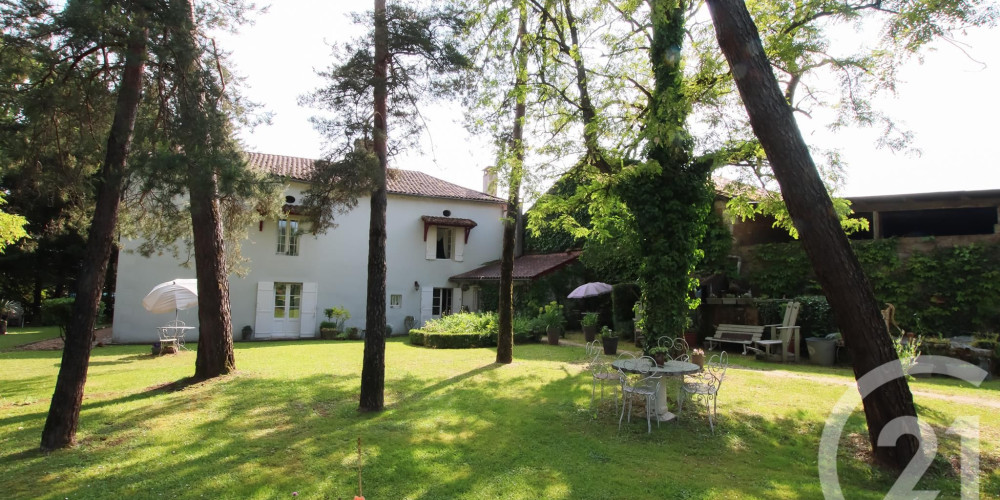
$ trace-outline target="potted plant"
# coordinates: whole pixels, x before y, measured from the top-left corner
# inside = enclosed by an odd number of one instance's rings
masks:
[[[601,328],[601,338],[603,349],[605,355],[616,355],[619,338],[617,332],[612,331],[607,325]]]
[[[591,342],[595,340],[597,332],[598,313],[594,312],[586,312],[581,320],[581,325],[585,338],[585,342]]]
[[[243,341],[247,341],[251,340],[253,332],[253,328],[249,325],[246,325],[242,328],[241,333],[242,339]]]
[[[352,318],[350,313],[343,305],[324,309],[324,313],[328,320],[320,324],[321,338],[328,339],[333,339],[338,338],[338,334],[344,331],[344,324],[346,320]],[[326,327],[326,332],[323,331]]]
[[[562,326],[565,321],[563,313],[563,306],[554,301],[540,308],[539,319],[540,323],[545,325],[548,342],[551,345],[558,345],[562,330]]]
[[[701,368],[704,368],[705,358],[705,354],[703,349],[697,348],[692,350],[691,355],[691,362],[697,365]]]
[[[336,323],[329,321],[324,321],[320,323],[320,335],[321,339],[328,340],[333,340],[339,332],[336,327]]]
[[[669,353],[669,349],[664,346],[655,346],[650,348],[646,353],[653,358],[658,366],[663,366]]]
[[[8,317],[16,313],[16,304],[14,301],[5,299],[0,301],[0,335],[7,335],[7,323]]]

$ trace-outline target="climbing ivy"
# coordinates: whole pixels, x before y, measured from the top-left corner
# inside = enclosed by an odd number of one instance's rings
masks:
[[[979,331],[995,331],[1000,328],[1000,245],[994,243],[939,247],[926,252],[914,251],[905,260],[899,257],[897,239],[885,239],[851,243],[878,299],[884,304],[890,303],[895,306],[897,323],[906,330],[926,334],[958,335]],[[791,297],[823,293],[813,275],[800,244],[793,242],[756,246],[753,251],[753,270],[750,275],[754,296]]]

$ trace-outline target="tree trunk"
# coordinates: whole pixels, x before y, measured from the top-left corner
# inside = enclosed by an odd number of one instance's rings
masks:
[[[516,232],[520,209],[520,199],[519,195],[523,173],[523,164],[525,156],[523,141],[523,131],[526,114],[526,98],[528,45],[526,25],[527,21],[527,10],[524,0],[515,2],[519,12],[519,22],[517,38],[516,76],[514,93],[516,97],[514,120],[510,145],[511,163],[507,212],[503,222],[503,233],[499,291],[498,316],[498,342],[496,363],[510,364],[513,360],[513,272],[516,242]]]
[[[375,51],[373,92],[374,98],[374,123],[373,140],[375,152],[379,162],[375,188],[371,196],[366,317],[366,332],[361,381],[361,388],[359,410],[364,411],[381,411],[384,405],[386,297],[386,215],[387,199],[386,184],[387,162],[387,97],[388,31],[385,0],[374,0],[375,23],[374,40]]]
[[[115,241],[115,233],[129,151],[143,84],[142,80],[146,57],[146,30],[136,27],[127,47],[125,62],[114,118],[109,135],[105,160],[102,169],[94,214],[89,232],[85,253],[77,283],[77,295],[73,307],[73,316],[66,332],[65,345],[55,389],[41,439],[41,448],[46,451],[73,445],[78,425],[92,345],[93,333],[111,252]]]
[[[218,184],[215,169],[206,159],[213,154],[220,130],[218,111],[210,108],[205,97],[205,82],[198,64],[200,53],[195,40],[195,25],[191,5],[188,0],[177,0],[173,3],[176,26],[174,46],[177,60],[178,104],[180,119],[180,137],[187,168],[199,306],[199,336],[195,372],[195,379],[211,378],[232,372],[235,368],[229,296],[221,215],[218,200]]]
[[[845,343],[851,354],[857,379],[882,365],[898,359],[883,321],[871,287],[839,224],[830,199],[795,122],[792,110],[783,96],[764,52],[757,29],[742,0],[709,0],[708,4],[716,28],[718,41],[729,63],[754,131],[765,151],[780,185],[783,196],[819,281],[833,310]],[[904,468],[919,448],[915,434],[904,435],[893,448],[876,446],[880,431],[896,417],[916,417],[911,393],[900,369],[899,376],[877,388],[863,399],[873,453],[877,462],[895,468]],[[919,433],[917,429],[909,428],[908,432]]]

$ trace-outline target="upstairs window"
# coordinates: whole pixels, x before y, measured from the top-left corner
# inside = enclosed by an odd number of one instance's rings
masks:
[[[464,250],[469,238],[469,233],[477,224],[473,220],[448,217],[432,216],[421,216],[424,228],[423,234],[425,243],[427,260],[450,260],[460,262],[464,260]],[[450,213],[447,209],[445,213]]]
[[[436,259],[451,259],[453,254],[454,242],[454,230],[450,227],[438,227],[436,233]]]
[[[279,219],[277,225],[277,246],[276,253],[279,254],[294,256],[298,255],[299,249],[299,220],[285,218],[287,219]]]

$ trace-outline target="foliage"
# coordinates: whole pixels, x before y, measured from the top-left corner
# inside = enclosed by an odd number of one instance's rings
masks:
[[[786,299],[758,299],[754,301],[760,320],[762,324],[782,324],[786,304],[790,301],[798,301],[801,305],[797,318],[802,337],[822,337],[838,330],[833,313],[825,297],[820,295],[805,295]]]
[[[41,307],[42,319],[45,324],[59,326],[61,334],[64,334],[69,325],[72,320],[72,310],[75,298],[55,298],[43,300]],[[99,303],[97,318],[99,318],[103,315],[105,305],[103,301]]]
[[[547,327],[560,327],[564,325],[566,321],[564,313],[564,309],[563,305],[559,304],[555,301],[553,301],[539,308],[538,320]]]
[[[599,335],[601,339],[609,339],[618,338],[619,336],[618,332],[612,329],[607,326],[601,328]]]
[[[458,313],[427,321],[422,329],[411,329],[408,335],[410,344],[435,348],[467,348],[496,346],[498,335],[498,318],[496,313]],[[520,344],[538,341],[538,335],[532,331],[532,319],[522,316],[515,316],[513,323],[514,342]]]
[[[648,348],[646,352],[649,356],[654,356],[658,354],[670,354],[670,348],[663,346],[654,345],[654,346]]]
[[[0,319],[6,320],[17,312],[18,304],[16,301],[7,299],[0,299]]]
[[[640,290],[637,284],[631,283],[617,283],[612,286],[612,309],[613,321],[615,325],[626,322],[631,322],[633,317],[633,308],[640,297]]]
[[[0,254],[2,254],[7,246],[15,243],[28,235],[25,229],[28,221],[25,217],[15,214],[10,214],[0,210]],[[4,193],[0,191],[0,207],[7,203],[4,198]]]
[[[715,210],[711,210],[707,215],[705,221],[705,233],[698,247],[703,253],[702,257],[696,268],[696,273],[700,276],[706,276],[714,274],[724,274],[731,277],[735,277],[735,268],[731,258],[733,243],[733,235],[723,217]]]
[[[952,247],[940,246],[926,252],[913,250],[905,260],[900,258],[896,238],[851,243],[879,301],[896,306],[896,318],[904,329],[924,333],[953,335],[1000,328],[1000,283],[1000,245],[993,243],[977,243]],[[790,296],[820,292],[801,245],[797,242],[754,246],[753,251],[754,266],[749,276],[756,296]]]
[[[908,375],[910,370],[916,362],[917,357],[920,355],[920,349],[923,338],[918,336],[913,338],[907,339],[903,336],[892,338],[893,345],[902,367],[903,373]]]
[[[581,326],[596,326],[598,322],[599,318],[599,314],[595,312],[586,312],[581,320]]]
[[[344,331],[344,325],[345,321],[351,318],[351,314],[344,306],[337,306],[324,309],[324,314],[329,320],[333,322],[335,328],[340,331]]]
[[[337,323],[332,321],[322,321],[319,326],[320,326],[320,329],[337,329]]]
[[[316,163],[303,203],[312,233],[322,233],[336,226],[335,217],[348,212],[356,206],[359,198],[372,192],[375,174],[381,167],[373,148],[375,63],[374,46],[374,13],[354,14],[354,22],[371,30],[365,36],[334,46],[334,63],[318,75],[325,80],[324,86],[301,98],[299,102],[327,111],[329,115],[312,117],[313,126],[326,138],[327,153],[324,160]],[[424,123],[420,118],[419,102],[453,96],[460,88],[463,74],[470,62],[459,46],[463,21],[460,13],[452,9],[432,8],[420,9],[392,2],[387,8],[389,73],[385,82],[388,94],[388,108],[393,132],[389,148],[391,155],[415,145]]]

